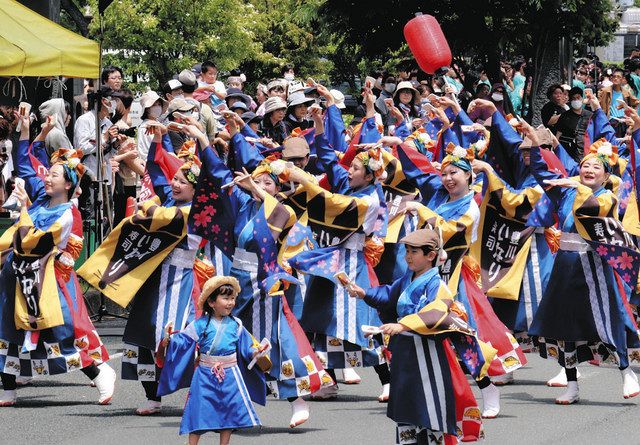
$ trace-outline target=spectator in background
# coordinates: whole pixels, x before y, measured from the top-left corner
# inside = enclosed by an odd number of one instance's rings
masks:
[[[549,100],[541,109],[541,120],[544,126],[550,129],[555,135],[556,129],[556,125],[562,113],[564,113],[568,108],[566,105],[564,89],[560,84],[552,84],[547,91],[547,96]]]
[[[118,67],[114,66],[109,66],[104,68],[101,75],[101,84],[107,86],[114,91],[118,91],[122,88],[124,75],[122,69]]]
[[[137,143],[137,149],[140,159],[146,160],[150,146],[154,136],[154,132],[146,131],[152,122],[158,122],[163,111],[163,102],[156,92],[152,91],[148,91],[140,97],[140,105],[142,108],[142,114],[141,116],[142,122],[138,128]],[[179,83],[179,81],[174,81]]]
[[[260,136],[269,138],[278,144],[282,144],[284,140],[288,135],[288,132],[284,122],[287,105],[283,99],[277,96],[269,98],[264,104],[264,116],[260,126]]]
[[[70,122],[70,105],[61,98],[55,98],[42,103],[39,108],[41,122],[45,122],[49,116],[56,116],[53,129],[51,129],[45,138],[45,146],[47,150],[47,155],[50,156],[56,150],[60,148],[74,148],[66,133],[66,128]]]
[[[603,111],[604,111],[616,133],[616,136],[621,138],[624,137],[627,129],[627,124],[622,121],[618,120],[624,118],[624,110],[619,101],[623,101],[632,108],[636,108],[640,102],[633,93],[632,89],[627,85],[623,85],[624,77],[624,71],[619,68],[613,68],[610,79],[612,86],[603,87],[598,93],[598,99]]]
[[[214,109],[224,103],[224,99],[226,95],[226,90],[224,85],[221,81],[217,79],[218,75],[218,69],[214,62],[206,61],[201,64],[201,81],[198,82],[198,89],[203,89],[211,92],[211,104]]]
[[[584,153],[584,135],[590,118],[593,113],[583,107],[583,90],[577,87],[573,87],[569,92],[570,103],[570,109],[561,114],[556,125],[556,136],[567,152],[578,164],[582,160]]]
[[[119,138],[118,128],[110,120],[115,115],[118,104],[118,93],[103,85],[97,93],[89,93],[88,98],[89,111],[81,116],[76,121],[74,131],[74,148],[82,150],[84,155],[82,162],[86,167],[88,174],[83,175],[80,184],[82,191],[79,201],[79,207],[83,214],[83,219],[90,219],[93,215],[92,200],[93,192],[91,181],[96,179],[98,174],[98,168],[102,169],[102,177],[110,187],[112,183],[112,167],[110,162],[114,155],[114,144]],[[99,132],[101,139],[101,148],[103,155],[103,162],[100,167],[97,162],[96,125],[96,114],[95,107],[98,103],[98,112]]]
[[[213,146],[219,129],[218,122],[214,114],[212,109],[208,104],[206,99],[201,101],[197,100],[194,96],[196,89],[201,92],[205,92],[205,97],[210,93],[211,100],[216,96],[216,92],[209,88],[202,89],[198,88],[198,83],[195,74],[190,70],[182,70],[178,76],[178,79],[182,85],[182,91],[184,100],[193,105],[196,109],[190,112],[191,116],[202,125],[205,133]],[[206,65],[206,61],[203,65],[203,71]],[[224,105],[224,99],[220,102]]]
[[[287,64],[282,68],[281,72],[282,76],[287,82],[291,82],[295,80],[295,66],[292,64]]]
[[[390,122],[389,122],[390,111],[385,103],[385,99],[392,99],[394,94],[396,90],[396,78],[392,75],[386,74],[386,76],[382,82],[383,88],[379,96],[376,100],[374,105],[377,112],[381,115],[382,119],[385,129],[389,127]]]
[[[308,107],[315,103],[314,99],[306,97],[302,91],[299,91],[290,95],[284,123],[288,133],[291,133],[295,128],[299,128],[304,131],[308,128],[313,127],[313,121],[307,118]]]

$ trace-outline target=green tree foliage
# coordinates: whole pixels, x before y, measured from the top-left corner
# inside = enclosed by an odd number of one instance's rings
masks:
[[[136,76],[138,81],[146,81],[153,87],[157,87],[176,73],[206,59],[212,59],[222,70],[234,68],[244,61],[257,58],[262,52],[261,43],[256,40],[254,28],[260,16],[252,5],[239,0],[117,0],[106,11],[103,22],[105,63],[113,63],[123,67],[128,74]],[[91,26],[92,35],[97,37],[99,29],[98,19],[93,19]]]
[[[598,45],[606,43],[616,29],[617,19],[611,16],[612,5],[610,0],[444,0],[436,2],[426,2],[422,0],[394,0],[367,2],[336,0],[326,0],[319,10],[323,22],[333,33],[340,36],[335,54],[340,55],[344,51],[353,55],[356,60],[368,60],[373,64],[383,65],[390,52],[398,51],[404,42],[403,27],[418,11],[435,16],[441,25],[454,55],[467,56],[480,56],[497,73],[499,57],[519,54],[534,57],[541,44],[548,44],[560,35],[570,36],[577,45],[594,44]]]

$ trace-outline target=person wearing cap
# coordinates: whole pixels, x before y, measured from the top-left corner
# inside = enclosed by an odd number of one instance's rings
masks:
[[[404,151],[399,151],[399,160],[404,169],[407,180],[419,190],[422,198],[422,203],[408,201],[406,208],[408,213],[417,213],[419,222],[435,218],[441,228],[446,249],[453,252],[440,268],[441,275],[457,298],[470,314],[470,323],[478,332],[478,337],[498,350],[501,366],[492,371],[492,376],[502,375],[520,368],[526,361],[520,347],[513,337],[491,309],[486,297],[469,272],[470,265],[464,261],[470,247],[477,240],[477,229],[480,219],[480,210],[474,199],[474,192],[471,188],[473,177],[471,161],[474,157],[473,149],[466,149],[451,143],[446,148],[447,154],[441,163],[440,176],[435,173],[423,173],[411,168],[411,164]],[[483,418],[496,418],[500,411],[500,395],[499,390],[487,376],[477,382],[484,400],[482,414]],[[503,329],[487,329],[482,326],[499,326]],[[517,357],[516,362],[506,361],[507,357]],[[483,308],[480,313],[478,306]]]
[[[180,435],[189,434],[189,444],[198,444],[202,434],[212,431],[219,432],[221,444],[228,444],[233,430],[249,428],[261,425],[252,403],[266,404],[265,368],[271,364],[263,358],[258,358],[259,346],[255,344],[251,335],[240,319],[231,315],[241,288],[237,278],[226,276],[215,276],[207,280],[198,299],[197,307],[203,314],[179,332],[165,337],[159,349],[159,355],[166,355],[158,394],[167,395],[183,387],[182,380],[189,380],[189,394],[184,409],[180,426]],[[248,369],[253,360],[257,360],[256,366]]]
[[[283,100],[286,100],[287,94],[287,82],[281,79],[273,80],[267,84],[267,93],[268,97],[279,97]]]
[[[452,394],[455,376],[464,375],[458,360],[443,360],[451,343],[459,352],[459,358],[475,379],[485,376],[495,351],[477,339],[473,330],[467,323],[465,311],[455,301],[447,285],[440,277],[438,266],[443,265],[447,258],[440,235],[430,227],[411,232],[399,241],[405,248],[406,273],[391,284],[365,289],[354,283],[347,287],[348,295],[362,300],[368,305],[378,310],[383,323],[379,329],[383,334],[390,335],[389,347],[393,354],[391,362],[391,376],[388,401],[387,416],[396,422],[398,436],[412,432],[417,441],[426,432],[441,438],[458,430],[455,420],[458,400]],[[458,380],[462,386],[456,389],[472,395],[467,379]],[[462,434],[470,440],[472,432],[462,427]],[[476,360],[470,360],[466,348],[477,354]],[[445,397],[454,399],[454,403],[441,404]],[[436,418],[426,413],[434,411],[433,407],[440,412]],[[461,326],[458,331],[452,326]]]
[[[54,128],[48,133],[45,144],[48,155],[60,148],[72,148],[72,145],[66,134],[66,128],[71,119],[67,109],[68,104],[62,98],[54,98],[42,103],[39,108],[39,112],[42,120],[44,121],[49,116],[55,115],[56,116]]]
[[[609,256],[608,251],[612,247],[638,249],[630,243],[616,211],[618,200],[610,185],[620,171],[618,148],[602,138],[590,145],[579,165],[579,178],[566,178],[560,173],[550,170],[542,157],[536,133],[530,131],[527,135],[533,142],[531,150],[531,171],[551,201],[562,232],[558,250],[548,284],[529,331],[537,343],[540,356],[557,361],[565,370],[567,385],[565,392],[554,400],[556,404],[566,405],[579,402],[577,366],[584,362],[611,362],[617,365],[622,377],[622,396],[626,399],[640,395],[640,386],[636,375],[629,365],[634,356],[630,352],[639,347],[637,328],[626,303],[625,286],[635,287],[636,282],[623,284],[625,277],[618,274],[624,270],[616,266],[616,259],[630,254],[624,252]],[[625,114],[633,120],[635,128],[640,128],[640,118],[633,108],[625,107]],[[639,132],[633,134],[635,144],[640,142]],[[638,267],[630,262],[628,268]],[[607,227],[603,234],[599,227]]]
[[[169,102],[175,98],[184,98],[184,94],[182,90],[182,83],[177,79],[171,79],[163,85],[162,91],[163,111],[162,115],[165,113],[168,106]]]
[[[200,117],[196,114],[194,115],[197,111],[196,106],[192,101],[188,101],[183,98],[172,99],[167,108],[167,116],[166,114],[167,123],[174,122],[181,123],[187,123],[184,119],[174,114],[175,112],[186,116],[195,118]],[[167,133],[171,143],[172,151],[179,149],[186,140],[186,136],[181,132],[169,129]],[[202,125],[199,122],[198,125]]]
[[[378,211],[380,207],[380,195],[377,182],[383,177],[385,171],[380,152],[375,149],[363,151],[357,154],[348,170],[342,167],[333,148],[329,146],[324,130],[323,117],[320,109],[312,108],[312,116],[315,128],[315,144],[319,167],[326,172],[330,188],[329,192],[318,185],[312,176],[298,168],[292,168],[289,174],[290,181],[299,184],[299,188],[315,198],[308,200],[306,209],[315,221],[311,227],[314,249],[297,254],[288,261],[291,267],[310,276],[307,287],[300,321],[311,340],[315,351],[325,361],[328,372],[333,373],[334,369],[377,366],[385,363],[384,358],[378,354],[380,343],[379,338],[367,339],[358,327],[363,324],[379,324],[377,313],[369,310],[363,302],[351,302],[345,290],[334,278],[335,270],[330,275],[322,266],[324,258],[335,258],[336,263],[330,260],[333,269],[348,271],[349,277],[362,288],[370,287],[364,247],[375,249],[381,235],[379,226],[386,226],[385,215]],[[320,390],[313,398],[328,399],[338,397],[337,384]],[[373,102],[375,98],[370,94],[367,100],[369,118],[374,114]],[[339,214],[340,222],[333,220]],[[359,359],[353,360],[355,354]]]
[[[151,90],[144,93],[140,99],[140,105],[142,109],[142,114],[141,116],[142,122],[139,127],[137,138],[137,150],[141,159],[146,159],[151,142],[153,139],[153,134],[148,134],[146,130],[149,127],[150,123],[158,122],[163,110],[162,100],[158,94],[154,91]],[[171,95],[170,92],[167,97]]]
[[[297,167],[304,170],[309,161],[310,150],[306,139],[302,137],[289,137],[283,142],[282,157],[285,161],[294,163],[293,164]]]
[[[196,109],[192,111],[191,116],[202,124],[211,144],[213,144],[221,128],[215,116],[211,107],[208,103],[208,98],[197,99],[194,95],[197,90],[198,83],[194,73],[189,70],[184,70],[179,74],[178,78],[182,85],[182,89],[184,96],[184,100],[194,105]],[[205,89],[205,92],[209,95],[210,91]]]
[[[291,133],[295,128],[299,128],[301,130],[305,130],[313,126],[313,122],[307,118],[307,111],[309,106],[315,103],[314,99],[306,97],[302,91],[299,91],[289,95],[288,101],[288,105],[284,122],[288,133]]]
[[[263,137],[268,137],[278,144],[282,144],[282,143],[289,133],[285,124],[284,119],[287,107],[286,102],[278,96],[274,96],[269,98],[264,104],[264,116],[260,126],[259,134]]]

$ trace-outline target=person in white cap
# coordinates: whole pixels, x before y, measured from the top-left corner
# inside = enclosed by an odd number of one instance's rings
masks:
[[[157,122],[163,111],[162,101],[159,95],[154,91],[148,91],[143,94],[140,100],[140,104],[142,108],[142,113],[141,117],[143,121],[139,127],[139,130],[137,136],[137,150],[141,159],[146,159],[150,145],[153,139],[153,134],[147,134],[146,130],[151,122]]]

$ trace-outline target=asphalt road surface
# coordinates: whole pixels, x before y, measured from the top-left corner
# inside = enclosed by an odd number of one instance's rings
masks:
[[[80,371],[65,375],[35,380],[33,385],[18,389],[19,404],[12,408],[0,408],[0,444],[30,444],[35,443],[58,444],[183,444],[187,442],[186,436],[179,436],[178,432],[186,391],[182,391],[164,399],[162,414],[151,417],[138,417],[132,413],[145,398],[139,383],[118,380],[112,405],[96,406],[97,390],[88,385],[88,380]],[[581,402],[577,405],[559,406],[553,404],[554,399],[563,390],[544,386],[544,382],[559,370],[554,363],[529,354],[529,365],[516,372],[516,383],[502,389],[502,410],[499,418],[485,421],[486,444],[640,444],[640,398],[623,400],[620,372],[614,368],[603,368],[586,365],[580,367]],[[379,383],[372,369],[360,370],[363,381],[358,385],[340,385],[341,392],[337,401],[311,402],[311,417],[307,423],[293,430],[289,429],[290,408],[288,402],[269,399],[266,407],[256,407],[263,427],[236,433],[232,437],[233,444],[302,444],[306,445],[377,444],[394,444],[394,423],[386,417],[386,405],[378,403]],[[119,352],[122,345],[119,337],[103,337],[112,354]],[[218,444],[217,434],[209,433],[202,438],[201,444]],[[119,373],[120,357],[110,362]]]

